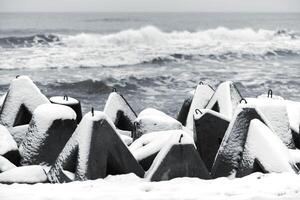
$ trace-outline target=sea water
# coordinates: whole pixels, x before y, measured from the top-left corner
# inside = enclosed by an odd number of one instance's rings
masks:
[[[97,110],[102,110],[109,93],[114,87],[125,96],[134,109],[138,112],[147,107],[153,107],[175,116],[188,92],[194,89],[199,81],[206,82],[214,87],[223,81],[229,80],[234,81],[244,97],[254,97],[272,89],[274,95],[280,95],[286,99],[300,101],[300,14],[293,13],[152,13],[0,13],[0,94],[4,94],[8,88],[11,80],[17,75],[29,75],[48,97],[59,95],[68,95],[81,100],[84,112],[88,112],[92,106]]]

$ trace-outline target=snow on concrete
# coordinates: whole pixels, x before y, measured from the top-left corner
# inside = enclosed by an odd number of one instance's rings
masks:
[[[183,143],[187,140],[194,144],[190,137],[191,136],[186,135],[186,132],[185,132],[181,130],[169,130],[167,131],[161,131],[153,132],[146,134],[142,136],[138,139],[133,142],[129,147],[129,149],[135,158],[135,159],[139,161],[145,158],[158,152],[166,146],[170,145],[177,144],[182,133],[184,136],[182,139],[182,143]],[[185,139],[188,138],[190,139]]]
[[[122,111],[125,116],[131,121],[133,122],[135,120],[136,116],[135,112],[133,111],[127,102],[121,95],[116,92],[111,92],[106,102],[103,112],[107,114],[112,120],[114,122],[116,122],[117,118],[117,113],[120,111]]]
[[[199,84],[196,89],[191,104],[188,114],[186,122],[186,127],[190,129],[191,131],[193,128],[193,116],[195,112],[195,109],[202,109],[206,106],[213,95],[214,93],[214,91],[209,85]]]
[[[234,113],[236,107],[239,103],[239,102],[242,98],[238,92],[234,85],[232,81],[228,81],[221,83],[216,90],[206,107],[208,109],[213,109],[215,105],[218,105],[219,112],[224,115],[228,118],[231,119]]]
[[[29,183],[31,184],[36,183],[40,183],[47,182],[47,180],[48,180],[45,172],[42,166],[36,165],[33,165],[29,166],[17,167],[9,170],[2,173],[0,173],[0,183]]]
[[[7,94],[7,92],[1,96],[0,99],[0,108],[1,108],[3,104]]]
[[[17,167],[7,159],[5,157],[1,156],[0,157],[0,173],[14,168]]]
[[[246,159],[250,162],[256,158],[257,158],[267,172],[295,172],[291,165],[295,164],[289,162],[292,160],[288,149],[280,139],[280,138],[275,135],[264,123],[257,119],[253,119],[250,123],[247,140],[246,139],[245,149],[248,153],[247,154],[250,158]]]
[[[29,124],[25,124],[25,125],[16,126],[14,127],[10,127],[9,130],[11,134],[16,142],[18,146],[20,145],[25,136],[29,126]]]
[[[29,77],[25,76],[19,76],[18,78],[14,79],[11,83],[7,94],[1,109],[0,118],[0,123],[6,126],[11,127],[14,125],[15,119],[21,105],[23,104],[27,108],[29,112],[33,113],[34,109],[39,105],[47,103],[50,103],[48,99],[46,98],[32,81]]]
[[[47,144],[47,138],[50,136],[48,131],[51,126],[55,120],[76,120],[76,114],[74,110],[67,106],[56,104],[42,104],[35,109],[33,114],[32,119],[29,125],[29,128],[25,135],[26,139],[23,140],[19,148],[24,164],[32,163],[39,164],[38,162],[40,161],[38,155],[46,152],[40,152],[42,147]],[[56,137],[60,137],[61,142],[65,137],[62,135],[64,130],[62,130],[56,134],[62,134]],[[53,148],[56,144],[52,144]],[[49,151],[49,158],[51,154]]]
[[[258,112],[260,112],[260,114],[264,119],[264,120],[274,133],[279,136],[282,141],[290,148],[295,148],[295,145],[293,141],[288,115],[287,108],[285,101],[281,100],[282,99],[264,98],[247,98],[247,104],[250,104],[257,108]]]
[[[13,151],[18,150],[17,143],[16,143],[6,127],[2,125],[0,125],[0,155],[4,155],[6,153],[10,151]]]
[[[300,102],[298,102],[286,100],[285,102],[287,107],[288,118],[290,123],[290,126],[292,130],[299,134],[300,124]]]
[[[139,152],[139,156],[146,156],[141,154],[147,154],[154,149],[156,150],[159,149],[159,151],[148,171],[145,172],[145,178],[149,180],[151,180],[151,178],[156,170],[158,168],[165,157],[170,150],[173,145],[180,144],[191,144],[195,145],[193,139],[185,132],[181,130],[172,130],[174,131],[169,131],[165,134],[166,136],[165,141],[163,144],[159,141],[157,140],[151,144],[151,142],[149,146],[150,147],[144,149],[142,148]],[[159,136],[157,137],[161,137],[163,136]]]
[[[75,182],[64,184],[36,184],[32,185],[24,184],[0,185],[0,199],[11,200],[22,200],[26,199],[35,200],[78,200],[82,199],[89,200],[106,200],[117,199],[128,200],[135,199],[146,200],[159,199],[163,200],[180,199],[198,199],[221,200],[225,199],[234,200],[249,200],[258,199],[262,200],[279,199],[283,200],[290,199],[300,199],[300,176],[289,173],[275,173],[267,174],[255,173],[243,178],[232,179],[224,178],[220,178],[213,180],[202,180],[198,178],[178,178],[168,181],[154,182],[150,182],[144,179],[139,178],[133,174],[110,176],[104,179],[98,179],[93,181]]]
[[[75,151],[79,151],[76,158],[76,175],[84,179],[87,170],[89,158],[91,141],[93,136],[92,134],[93,125],[97,122],[101,120],[106,120],[113,129],[117,133],[117,129],[111,119],[103,112],[98,111],[94,111],[94,113],[90,112],[84,115],[83,119],[81,121],[73,134],[59,155],[54,166],[53,171],[58,170],[67,163],[70,158]],[[119,134],[116,134],[122,140]]]
[[[58,104],[68,105],[72,105],[77,104],[80,102],[76,99],[71,97],[64,98],[66,97],[60,96],[53,96],[55,97],[51,97],[50,100],[52,102],[54,102]]]
[[[160,111],[153,108],[148,108],[146,109],[145,109],[140,113],[135,121],[138,124],[136,128],[137,130],[138,137],[144,134],[146,134],[150,132],[160,131],[171,130],[175,130],[182,129],[182,127],[183,127],[181,123],[175,119]]]
[[[229,120],[231,119],[226,116],[222,114],[209,109],[199,109],[200,112],[194,113],[193,118],[194,116],[195,121],[196,120],[202,117],[202,115],[206,114],[204,113],[209,113],[218,117],[226,121],[231,121]]]

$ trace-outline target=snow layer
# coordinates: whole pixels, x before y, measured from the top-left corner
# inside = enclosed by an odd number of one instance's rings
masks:
[[[58,104],[69,105],[79,104],[78,103],[80,102],[76,99],[71,97],[64,98],[64,96],[53,96],[55,97],[51,97],[50,100],[52,102],[54,102]]]
[[[109,96],[107,101],[106,102],[103,112],[107,114],[112,120],[114,122],[116,121],[117,117],[117,113],[120,111],[122,111],[125,116],[129,118],[132,122],[135,120],[136,116],[135,112],[133,111],[127,102],[121,95],[116,92],[112,92]]]
[[[248,132],[248,136],[246,141],[245,148],[251,155],[252,159],[257,158],[267,172],[294,172],[294,171],[290,163],[291,159],[288,149],[280,139],[280,138],[275,135],[264,123],[257,119],[251,120]]]
[[[128,200],[135,199],[146,200],[159,199],[163,200],[188,199],[231,200],[252,200],[256,199],[265,200],[277,199],[286,200],[295,200],[300,198],[300,176],[289,173],[275,173],[267,174],[255,173],[243,178],[232,179],[224,178],[220,178],[213,180],[203,180],[196,178],[178,178],[168,181],[154,182],[150,182],[144,179],[139,178],[133,174],[110,176],[104,179],[98,179],[94,181],[75,182],[64,184],[42,184],[28,185],[26,184],[0,185],[0,199],[7,200],[22,200],[26,199],[35,200],[78,200],[82,199],[89,200],[109,200],[114,199],[119,200]]]
[[[146,134],[142,136],[138,139],[133,142],[129,147],[129,149],[135,158],[135,159],[139,161],[145,158],[158,152],[163,148],[169,145],[178,144],[179,139],[181,134],[184,136],[182,139],[181,143],[184,143],[189,142],[193,144],[195,143],[193,141],[184,131],[180,130],[169,130],[167,131],[161,131],[153,132]]]
[[[5,157],[1,156],[0,157],[0,173],[14,168],[17,167],[7,159]]]
[[[230,119],[226,116],[222,114],[209,109],[199,109],[201,113],[194,113],[194,116],[193,116],[195,120],[196,120],[202,117],[202,115],[206,114],[204,113],[209,113],[213,115],[218,117],[219,118],[223,119],[227,121],[230,121]]]
[[[180,122],[164,113],[153,108],[147,108],[140,113],[135,121],[136,122],[138,123],[137,131],[139,135],[142,135],[151,132],[160,131],[171,130],[175,130],[182,129],[183,126]]]
[[[0,183],[29,183],[31,184],[36,183],[40,183],[47,182],[47,180],[48,180],[45,172],[42,166],[36,165],[33,165],[29,166],[17,167],[7,171],[0,173]]]
[[[271,98],[247,98],[247,102],[252,105],[255,106],[260,114],[264,119],[264,120],[272,131],[279,136],[282,141],[290,148],[294,148],[295,147],[292,136],[291,132],[289,119],[288,116],[287,107],[285,101]]]
[[[170,150],[173,145],[180,144],[191,144],[195,145],[193,139],[186,132],[179,130],[168,131],[169,135],[165,138],[169,139],[163,144],[158,141],[154,142],[151,146],[153,147],[143,149],[139,152],[139,156],[144,153],[147,154],[151,151],[151,148],[156,149],[160,148],[159,152],[153,161],[153,162],[149,169],[145,174],[145,178],[149,180],[151,180],[151,178],[155,172],[156,170],[160,165],[163,160]]]
[[[214,90],[208,85],[199,84],[196,89],[194,95],[189,111],[186,122],[186,127],[192,130],[193,128],[193,114],[195,113],[195,109],[202,109],[206,106],[213,95],[214,94]]]
[[[26,76],[19,76],[19,77],[13,80],[12,81],[10,85],[9,90],[7,94],[1,109],[0,119],[0,123],[6,126],[11,127],[13,126],[15,119],[21,105],[24,104],[29,111],[29,112],[33,113],[34,109],[41,104],[50,103],[48,99],[44,96],[30,78]]]
[[[31,122],[30,122],[28,131],[26,134],[26,139],[24,139],[19,148],[23,161],[27,162],[32,159],[39,154],[40,149],[44,144],[47,139],[48,135],[48,130],[55,120],[76,120],[76,114],[73,109],[67,106],[56,104],[42,104],[35,109],[32,118]],[[37,162],[36,160],[31,162]],[[40,163],[35,163],[38,164]]]
[[[17,143],[16,143],[11,135],[5,126],[1,125],[0,126],[0,155],[4,155],[6,153],[10,151],[17,150],[18,150]]]
[[[224,115],[228,118],[231,119],[234,113],[234,111],[236,107],[241,99],[242,98],[235,87],[231,81],[227,81],[222,83],[221,83],[216,90],[214,94],[206,107],[208,109],[213,109],[213,108],[218,102],[219,112]]]
[[[26,125],[22,125],[8,128],[11,134],[16,142],[18,146],[20,145],[23,139],[24,139],[29,126],[29,124],[24,124]]]
[[[294,131],[299,134],[300,124],[300,102],[298,102],[286,100],[285,102],[287,107],[288,116],[290,124],[291,129]]]

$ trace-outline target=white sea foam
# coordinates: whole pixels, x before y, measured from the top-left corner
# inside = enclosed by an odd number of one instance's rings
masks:
[[[183,31],[164,32],[153,26],[147,26],[139,29],[131,29],[109,34],[97,34],[83,33],[75,35],[58,35],[60,41],[52,41],[46,44],[33,43],[32,46],[12,48],[0,48],[0,68],[4,69],[11,68],[31,68],[54,67],[77,67],[81,66],[90,67],[132,65],[146,62],[150,62],[156,59],[179,60],[185,58],[184,56],[234,56],[241,58],[246,55],[255,56],[264,56],[269,54],[276,55],[281,52],[300,54],[300,37],[288,32],[268,30],[254,30],[250,28],[236,29],[229,29],[224,27],[220,27],[215,29],[201,30],[195,32]]]

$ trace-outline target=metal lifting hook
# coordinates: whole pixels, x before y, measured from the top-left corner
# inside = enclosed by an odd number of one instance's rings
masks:
[[[94,116],[94,108],[92,106],[91,111],[92,116]]]
[[[273,93],[272,89],[269,89],[268,92],[268,98],[272,98],[273,94]]]
[[[240,101],[240,103],[244,102],[246,105],[247,103],[246,99],[242,98]]]
[[[195,109],[195,113],[197,114],[201,113],[199,114],[204,114],[199,110],[201,109]]]
[[[63,100],[69,101],[68,100],[68,96],[66,95],[64,95]]]

